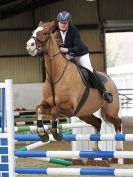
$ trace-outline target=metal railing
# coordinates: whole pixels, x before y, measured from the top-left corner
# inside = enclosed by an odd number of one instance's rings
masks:
[[[128,109],[133,108],[133,89],[118,89],[121,100],[121,108],[124,109]]]

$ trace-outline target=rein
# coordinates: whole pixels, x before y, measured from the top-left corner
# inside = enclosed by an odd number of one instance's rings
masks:
[[[48,53],[44,53],[45,57],[47,55],[48,57],[52,59],[54,57],[55,57],[61,53],[62,52],[58,52],[58,53],[53,55],[49,55]]]
[[[53,79],[51,78],[49,73],[46,67],[45,65],[45,69],[47,73],[49,78],[46,79],[54,85],[60,81],[64,74],[66,70],[68,64],[68,60],[66,60],[66,64],[61,75],[62,76],[58,76],[60,77],[55,81],[51,80]],[[58,54],[52,55],[54,56],[49,56],[48,54],[48,56],[53,58],[54,57],[60,54],[59,52]],[[51,63],[51,60],[50,61]]]
[[[52,72],[51,73],[51,77],[46,67],[45,65],[45,69],[47,73],[49,78],[46,78],[51,84],[52,93],[53,97],[53,102],[56,107],[55,96],[55,94],[54,85],[60,81],[64,74],[66,70],[68,64],[68,60],[65,61],[67,61],[62,73],[60,77],[59,75],[59,79],[58,77],[56,81],[53,81],[52,78]],[[52,55],[44,54],[51,58],[50,61],[50,67],[52,64],[51,65],[52,58],[53,58],[59,55],[60,53],[60,52],[54,55]],[[50,70],[52,71],[52,69]]]
[[[49,78],[46,79],[50,82],[51,82],[52,85],[54,85],[58,82],[59,82],[61,78],[62,78],[64,74],[68,64],[68,60],[65,61],[67,61],[62,73],[60,77],[55,81],[52,80],[52,76],[51,78],[50,75],[45,65],[45,69],[47,73]],[[44,52],[44,50],[42,49],[44,56],[48,56],[50,59],[50,64],[52,59],[60,54],[62,53],[60,51],[57,53],[53,55],[52,54],[50,55],[49,56],[48,52]],[[49,31],[47,39],[44,41],[39,40],[37,37],[31,37],[36,40],[40,43],[41,43],[43,49],[43,47],[45,42],[48,42],[49,38],[50,40],[51,35],[51,31],[50,33]],[[50,41],[49,41],[49,45],[47,51],[49,51],[50,47]]]
[[[50,48],[50,40],[49,40],[51,36],[51,34],[53,33],[49,32],[47,38],[44,40],[46,41],[42,41],[36,37],[32,36],[31,38],[32,38],[41,44],[41,49],[39,49],[43,52],[44,56],[48,56],[50,59],[50,66],[52,66],[51,62],[53,58],[54,58],[60,54],[62,53],[60,51],[57,53],[53,55],[52,54],[48,54],[48,52]],[[50,73],[49,74],[48,70],[45,65],[45,69],[48,75],[48,78],[46,78],[51,84],[52,93],[53,97],[53,101],[54,105],[56,105],[55,98],[55,94],[54,85],[60,81],[64,74],[66,70],[68,64],[68,60],[66,60],[66,63],[62,73],[57,80],[53,81],[52,78],[52,68],[51,71],[51,76]],[[43,48],[44,48],[44,44],[47,42],[49,42],[49,45],[47,51],[46,53]]]

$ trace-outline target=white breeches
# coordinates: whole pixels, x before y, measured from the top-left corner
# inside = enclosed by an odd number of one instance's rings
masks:
[[[90,60],[89,54],[86,54],[80,57],[76,57],[76,61],[82,66],[86,68],[92,72],[93,72],[93,70]]]
[[[93,68],[90,61],[89,53],[82,56],[78,57],[76,57],[75,59],[78,64],[86,68],[92,72],[93,72]],[[75,57],[70,56],[72,55],[67,54],[66,57],[69,61],[71,59]]]

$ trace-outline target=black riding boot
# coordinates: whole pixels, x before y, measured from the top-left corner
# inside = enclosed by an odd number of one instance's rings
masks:
[[[99,76],[98,75],[94,69],[92,73],[89,69],[88,69],[82,66],[79,66],[86,69],[90,78],[90,80],[94,88],[97,88],[102,95],[105,101],[108,101],[106,102],[111,103],[113,101],[113,97],[111,93],[107,91]]]
[[[109,103],[111,103],[113,101],[113,97],[111,93],[107,91],[104,85],[96,72],[97,71],[93,71],[93,73],[97,83],[97,88],[103,96],[104,100],[108,102]]]

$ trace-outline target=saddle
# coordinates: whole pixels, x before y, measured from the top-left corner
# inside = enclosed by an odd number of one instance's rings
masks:
[[[97,75],[103,84],[107,82],[108,80],[108,78],[100,73],[94,70],[93,73],[89,70],[86,68],[82,66],[77,65],[77,68],[79,72],[83,82],[87,88],[89,86],[91,88],[97,88],[98,83],[97,82],[96,75]]]
[[[108,81],[108,77],[102,74],[101,73],[94,70],[93,73],[91,71],[84,67],[80,65],[78,65],[78,63],[74,60],[76,59],[71,59],[70,61],[75,64],[78,70],[82,80],[85,86],[91,88],[97,88],[98,85],[96,77],[100,77],[99,78],[103,84],[107,82]]]

